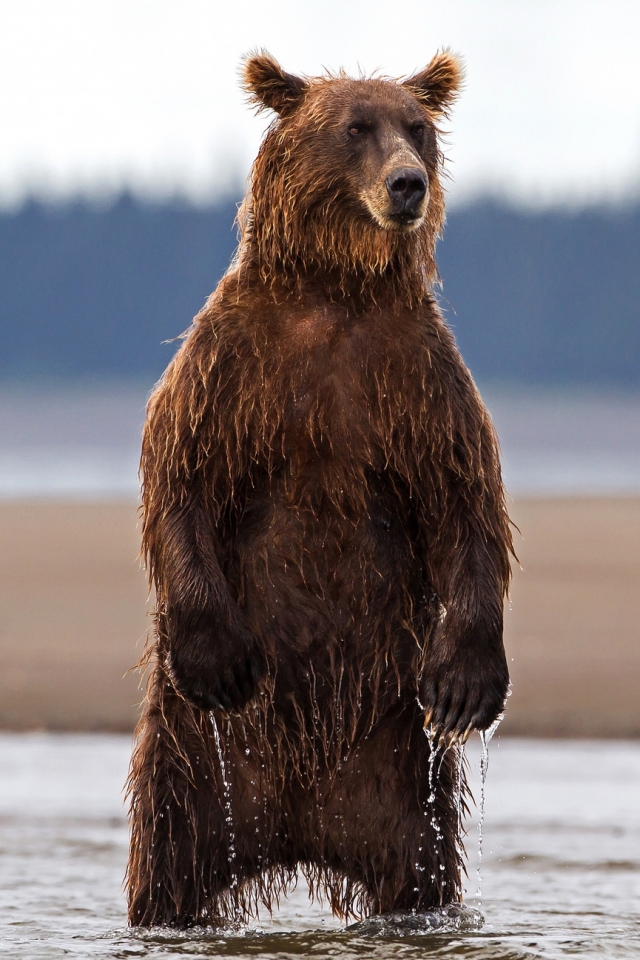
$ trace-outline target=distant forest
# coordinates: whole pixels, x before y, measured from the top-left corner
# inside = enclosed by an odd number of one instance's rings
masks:
[[[157,378],[176,349],[176,343],[162,344],[182,333],[225,271],[236,244],[235,202],[230,199],[205,210],[172,205],[150,207],[126,195],[105,210],[78,202],[58,207],[30,201],[15,214],[0,214],[0,377],[4,379],[114,377]],[[623,210],[596,208],[576,213],[559,211],[527,213],[486,201],[451,213],[438,257],[443,284],[439,299],[467,362],[479,380],[529,384],[592,384],[607,387],[640,387],[640,204]]]

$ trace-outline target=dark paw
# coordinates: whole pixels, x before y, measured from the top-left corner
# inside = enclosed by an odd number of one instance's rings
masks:
[[[428,668],[421,689],[421,702],[425,710],[425,726],[432,725],[439,736],[448,739],[453,737],[466,738],[472,730],[487,730],[504,710],[509,688],[508,670],[503,650],[484,652],[484,656],[478,656],[479,651],[461,649],[460,653],[445,658],[439,657],[432,667]]]
[[[472,730],[487,730],[504,710],[508,686],[503,687],[500,693],[495,690],[482,690],[472,685],[441,680],[426,682],[423,697],[423,705],[425,709],[425,726],[433,726],[439,735],[447,739],[453,736],[465,739]]]
[[[197,707],[205,711],[218,710],[233,712],[241,710],[257,693],[266,670],[264,657],[254,641],[249,640],[245,634],[218,627],[205,631],[201,629],[171,644],[170,664],[173,681],[177,691]]]

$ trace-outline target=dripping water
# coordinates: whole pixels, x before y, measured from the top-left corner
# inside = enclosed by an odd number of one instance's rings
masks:
[[[442,760],[436,772],[436,762],[441,745],[436,745],[437,729],[432,723],[423,728],[429,744],[428,796],[424,814],[435,834],[434,853],[438,871],[443,873],[445,865],[441,863],[440,849],[442,835],[435,808],[436,792],[436,783]],[[444,879],[440,882],[435,873],[431,873],[430,879],[439,886],[441,903],[443,898]],[[421,830],[419,852],[422,852],[425,841],[425,832]],[[419,863],[415,864],[416,873],[420,874],[424,872],[425,867]],[[416,701],[420,710],[425,713],[425,708],[417,696]],[[416,893],[420,888],[415,888]]]
[[[219,762],[223,786],[223,791],[225,818],[228,834],[228,844],[231,873],[230,888],[233,893],[237,892],[238,884],[236,861],[236,844],[231,795],[231,784],[228,778],[220,734],[214,714],[210,715]]]
[[[489,744],[503,718],[502,713],[490,727],[483,731],[479,731],[482,748],[480,762],[480,804],[478,826],[478,856],[476,897],[480,907],[482,898],[482,867],[483,845],[483,833],[485,814],[485,790],[489,759]]]
[[[446,749],[443,752],[443,756],[436,772],[436,763],[441,746],[437,741],[437,731],[433,724],[424,729],[429,743],[429,761],[428,784],[429,788],[428,807],[430,815],[429,822],[435,836],[434,851],[438,873],[443,874],[445,869],[441,854],[441,847],[443,838],[439,820],[436,813],[436,791],[437,781]],[[442,904],[445,882],[445,878],[440,879],[438,875],[432,873],[431,878],[438,886],[440,891],[440,901]]]
[[[266,784],[264,757],[266,753],[266,717],[261,716],[260,709],[256,704],[255,711],[255,715],[256,727],[259,731],[259,736],[260,746],[259,751],[261,758],[261,770],[258,776],[257,783],[262,795],[262,804],[263,828],[260,832],[258,846],[258,864],[262,867],[267,865],[267,858],[263,846],[263,842],[262,838],[265,834],[269,821],[268,792]]]
[[[465,750],[465,746],[464,742],[459,742],[456,747],[457,752],[456,761],[456,792],[455,799],[457,819],[457,844],[459,852],[463,854],[463,795],[463,785]]]

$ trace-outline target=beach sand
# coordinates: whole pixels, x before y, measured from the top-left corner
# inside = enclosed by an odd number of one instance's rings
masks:
[[[150,622],[145,578],[137,559],[139,540],[134,503],[63,503],[26,501],[0,503],[0,727],[15,729],[131,730],[142,698],[139,674],[128,672],[141,656]],[[524,571],[515,567],[511,609],[506,612],[506,643],[513,683],[513,693],[501,733],[543,736],[640,737],[640,498],[591,498],[519,499],[512,506],[512,515],[523,536],[516,535],[516,549]]]

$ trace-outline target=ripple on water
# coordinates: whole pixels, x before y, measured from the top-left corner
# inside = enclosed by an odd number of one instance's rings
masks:
[[[403,938],[417,934],[431,934],[435,933],[448,934],[477,931],[483,927],[484,917],[480,911],[462,904],[454,904],[444,907],[422,912],[411,912],[399,911],[379,916],[370,917],[346,927],[346,933],[359,936],[389,938]]]

